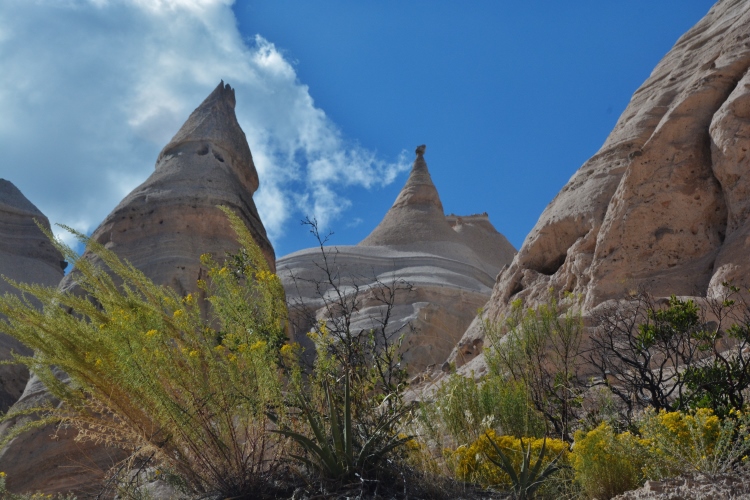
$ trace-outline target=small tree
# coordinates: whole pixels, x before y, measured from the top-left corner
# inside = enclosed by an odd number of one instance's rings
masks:
[[[676,411],[702,407],[711,409],[719,416],[727,416],[731,409],[744,407],[747,390],[750,385],[750,308],[741,298],[737,298],[738,288],[726,284],[724,297],[705,299],[706,309],[701,309],[692,299],[684,300],[673,296],[665,303],[660,303],[647,293],[639,293],[625,304],[617,304],[604,309],[596,317],[596,327],[591,338],[592,346],[588,359],[599,372],[601,384],[606,385],[622,402],[627,410],[626,418],[630,421],[635,410],[651,407],[657,410]],[[709,312],[713,320],[706,319]]]
[[[485,333],[492,343],[492,348],[486,356],[492,370],[524,385],[529,392],[530,399],[534,406],[552,425],[556,434],[565,441],[572,442],[572,433],[581,408],[581,394],[583,386],[580,377],[583,330],[583,324],[580,312],[571,304],[573,297],[567,296],[564,303],[559,302],[551,291],[548,303],[535,308],[525,309],[521,301],[513,301],[511,312],[504,324],[485,322],[484,327]]]

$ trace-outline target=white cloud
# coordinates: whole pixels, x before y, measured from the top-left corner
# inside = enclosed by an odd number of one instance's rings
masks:
[[[124,195],[149,176],[157,154],[191,112],[222,79],[236,88],[238,118],[248,137],[262,185],[255,198],[261,216],[272,239],[280,237],[294,215],[313,215],[325,226],[351,206],[344,191],[353,184],[369,188],[390,183],[398,173],[409,168],[403,156],[389,163],[362,147],[346,142],[339,130],[314,103],[307,86],[299,82],[294,68],[272,43],[259,36],[249,41],[242,40],[229,0],[6,0],[0,4],[0,148],[4,157],[0,167],[0,176],[16,184],[52,221],[63,222],[85,232],[91,231]]]

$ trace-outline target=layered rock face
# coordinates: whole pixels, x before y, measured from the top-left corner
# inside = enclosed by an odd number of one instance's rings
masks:
[[[234,114],[235,100],[234,90],[222,82],[190,116],[188,120],[158,156],[154,173],[123,200],[94,232],[92,238],[129,261],[158,284],[168,285],[183,293],[196,291],[196,282],[202,273],[199,258],[202,253],[210,253],[218,257],[238,248],[234,233],[217,205],[228,206],[243,219],[274,270],[274,252],[258,215],[252,196],[258,185],[258,179],[248,144]],[[40,490],[50,492],[95,490],[103,474],[119,457],[113,450],[86,444],[74,443],[72,435],[62,432],[53,440],[54,429],[46,428],[19,436],[0,452],[0,470],[7,472],[9,488],[16,491]],[[48,399],[49,395],[38,380],[32,377],[18,403],[17,408],[32,406]],[[61,289],[76,290],[75,270],[60,283]]]
[[[63,257],[34,222],[34,218],[49,231],[50,225],[47,218],[9,181],[0,178],[0,274],[18,282],[56,286],[63,277],[65,264]],[[0,411],[5,412],[21,395],[29,376],[25,367],[0,366]],[[27,355],[31,352],[16,340],[4,334],[0,334],[0,359],[6,360],[11,358],[11,351]],[[17,294],[18,290],[11,286],[4,280],[0,279],[0,294],[10,293]]]
[[[512,300],[520,298],[532,305],[546,299],[549,287],[582,295],[586,311],[609,299],[621,298],[630,290],[645,289],[656,295],[682,295],[703,296],[719,291],[724,280],[747,285],[750,281],[750,226],[748,222],[750,181],[750,41],[750,3],[742,0],[722,0],[695,26],[681,37],[635,94],[599,152],[585,163],[550,203],[527,238],[512,264],[498,276],[487,315],[493,320],[503,316]],[[482,336],[476,323],[463,338],[465,343]],[[459,365],[467,358],[456,351],[453,355]]]
[[[410,372],[415,374],[430,365],[443,362],[478,311],[487,301],[496,275],[502,267],[512,260],[516,250],[490,223],[486,214],[463,217],[445,216],[438,193],[431,179],[424,157],[424,146],[420,146],[409,178],[390,210],[371,234],[356,246],[326,247],[329,267],[340,280],[340,288],[347,293],[352,293],[357,286],[363,303],[353,318],[352,330],[356,332],[377,327],[385,307],[374,296],[378,287],[400,279],[414,287],[412,292],[397,292],[389,325],[391,332],[409,324],[415,329],[406,334],[404,359]],[[308,249],[291,254],[278,260],[277,267],[291,305],[303,302],[306,313],[297,318],[295,336],[301,343],[306,344],[305,334],[310,328],[310,318],[325,319],[327,314],[321,296],[329,291],[322,269],[324,265],[320,249]]]

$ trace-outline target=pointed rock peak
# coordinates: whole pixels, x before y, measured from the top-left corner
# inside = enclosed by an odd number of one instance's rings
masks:
[[[422,145],[416,148],[416,157],[409,177],[396,200],[392,208],[408,206],[418,207],[426,210],[431,209],[437,210],[443,217],[443,207],[438,193],[433,183],[426,163],[424,157],[426,146]]]
[[[237,120],[235,112],[236,101],[235,90],[222,81],[191,114],[185,123],[161,152],[157,161],[156,170],[160,169],[165,162],[173,156],[195,154],[209,158],[214,158],[223,164],[225,160],[252,193],[258,189],[258,178],[246,137]]]
[[[365,246],[400,246],[427,241],[457,240],[455,233],[446,221],[439,195],[433,183],[423,156],[426,148],[423,144],[416,149],[417,155],[408,179],[394,203],[378,226],[374,229],[372,233],[359,244]]]
[[[195,114],[201,111],[206,111],[215,106],[228,106],[233,110],[236,105],[235,91],[229,84],[225,84],[222,79],[219,84],[199,106],[192,114]]]
[[[9,181],[4,179],[0,179],[0,211],[30,215],[36,217],[44,217],[42,213],[33,203],[29,201],[15,185]]]

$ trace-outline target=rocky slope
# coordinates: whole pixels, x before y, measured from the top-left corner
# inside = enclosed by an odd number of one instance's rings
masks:
[[[196,290],[196,282],[202,272],[198,256],[207,252],[220,257],[238,247],[225,216],[217,209],[217,205],[228,206],[244,219],[273,269],[274,252],[259,218],[252,196],[258,186],[258,179],[248,144],[234,113],[235,91],[222,82],[192,114],[166,147],[159,154],[153,174],[122,201],[95,231],[92,237],[132,263],[157,283],[171,286],[184,293]],[[70,435],[62,433],[52,440],[53,429],[47,428],[27,433],[14,440],[0,452],[0,470],[7,472],[9,489],[18,491],[41,490],[49,493],[72,490],[80,492],[92,488],[117,458],[117,454],[105,448],[75,443]],[[32,406],[50,397],[36,378],[32,377],[16,407]],[[62,289],[75,290],[75,270],[59,284]]]
[[[397,293],[388,331],[395,331],[409,323],[414,329],[405,336],[405,360],[410,372],[417,373],[431,365],[442,364],[479,309],[487,302],[496,275],[514,256],[515,250],[505,237],[496,231],[485,214],[464,217],[444,215],[443,207],[424,160],[424,146],[420,146],[408,180],[391,208],[371,234],[356,246],[339,246],[326,248],[330,267],[339,277],[342,290],[351,294],[357,286],[362,299],[361,309],[353,316],[352,331],[366,330],[376,327],[385,309],[375,295],[380,286],[400,279],[414,287],[410,292]],[[325,285],[321,250],[316,248],[296,252],[278,260],[277,267],[290,303],[303,305],[302,310],[297,308],[294,337],[309,348],[305,335],[311,326],[312,318],[322,319],[327,316],[321,295],[331,291],[331,287]]]
[[[0,275],[21,282],[56,286],[63,277],[65,263],[62,256],[35,223],[35,219],[46,228],[50,230],[50,225],[46,217],[9,181],[0,178]],[[0,411],[5,412],[20,397],[28,379],[28,371],[24,367],[0,366]],[[31,353],[23,345],[6,335],[0,333],[0,360],[10,359],[12,351],[26,355]],[[0,278],[0,294],[17,293],[19,291]]]
[[[586,310],[642,287],[656,295],[683,295],[704,296],[718,291],[725,280],[747,285],[750,280],[750,226],[748,222],[750,181],[750,3],[742,0],[720,0],[697,25],[681,37],[635,94],[601,149],[574,174],[558,195],[548,205],[510,266],[499,275],[487,312],[489,319],[501,318],[512,300],[521,298],[531,305],[545,299],[551,286],[559,292],[569,291],[582,296]],[[464,334],[464,344],[482,337],[477,322]],[[473,359],[456,348],[451,357],[459,366]]]

